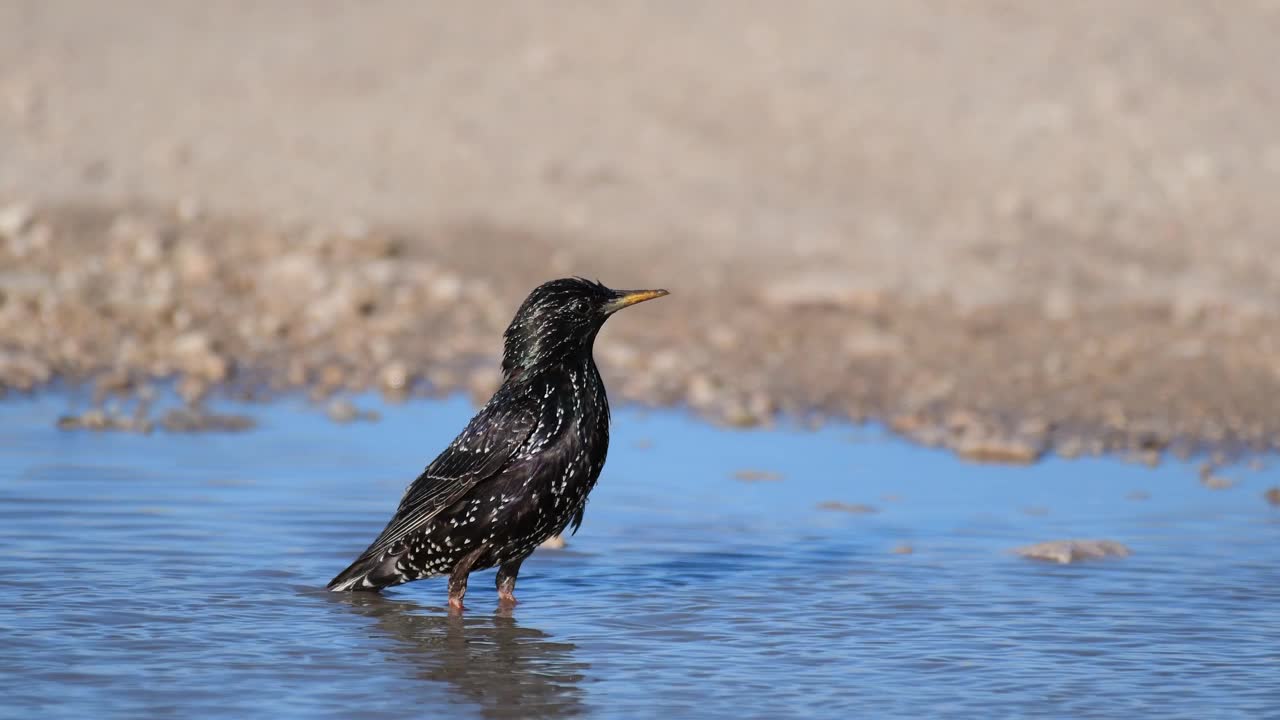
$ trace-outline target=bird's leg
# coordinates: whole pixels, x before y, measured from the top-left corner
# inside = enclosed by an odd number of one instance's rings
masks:
[[[496,577],[496,585],[500,604],[513,605],[518,603],[513,593],[520,567],[525,558],[521,558],[501,565]]]
[[[449,607],[455,610],[464,610],[463,599],[466,593],[469,574],[476,561],[486,548],[481,546],[459,560],[452,571],[449,581]]]

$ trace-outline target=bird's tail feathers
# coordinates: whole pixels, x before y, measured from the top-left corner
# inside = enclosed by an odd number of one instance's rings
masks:
[[[403,583],[407,580],[397,566],[401,554],[384,551],[373,553],[367,552],[331,580],[326,589],[336,592],[355,591],[376,592],[386,587]]]

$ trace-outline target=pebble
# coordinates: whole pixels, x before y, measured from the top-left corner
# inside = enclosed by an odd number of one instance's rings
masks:
[[[1140,463],[1153,468],[1159,466],[1162,460],[1162,455],[1160,451],[1152,449],[1153,450],[1143,450],[1136,453],[1129,459],[1133,462]]]
[[[257,425],[253,418],[245,415],[212,413],[189,407],[171,409],[164,414],[160,421],[161,427],[170,432],[239,432],[251,429]]]
[[[62,430],[120,431],[146,434],[152,432],[157,424],[169,432],[236,432],[251,429],[255,424],[252,418],[244,415],[210,413],[191,407],[171,409],[162,416],[158,423],[146,416],[146,407],[144,403],[132,416],[123,414],[116,408],[93,408],[78,414],[62,416],[55,425]]]
[[[194,375],[184,375],[177,384],[177,392],[180,397],[190,405],[196,405],[205,398],[209,391],[209,383],[202,378]]]
[[[383,389],[389,391],[402,391],[406,389],[409,383],[410,375],[406,363],[395,361],[384,366],[380,374],[380,383]]]
[[[778,482],[783,480],[785,476],[776,472],[759,470],[745,469],[734,472],[733,477],[736,480],[747,483],[770,482]]]
[[[1031,559],[1067,564],[1087,560],[1111,557],[1128,557],[1131,553],[1130,549],[1122,543],[1110,540],[1056,540],[1015,548],[1013,552],[1023,557]]]
[[[78,415],[63,416],[57,422],[57,428],[64,430],[71,430],[80,429],[99,430],[106,429],[112,424],[104,411],[96,409],[86,411]]]
[[[871,310],[878,308],[883,303],[883,293],[876,289],[861,285],[844,274],[824,273],[809,273],[776,280],[765,286],[760,295],[766,305],[783,309],[793,309],[807,307],[828,307]]]
[[[36,357],[25,353],[7,352],[0,350],[0,383],[25,391],[47,383],[53,378],[53,370],[49,365]]]
[[[343,399],[334,399],[327,407],[326,411],[329,418],[334,421],[340,423],[344,423],[351,422],[357,419],[359,413],[356,407],[349,400]]]
[[[951,446],[960,457],[977,462],[1015,464],[1032,464],[1039,460],[1045,449],[1043,440],[1024,437],[1003,437],[991,434],[983,434],[960,438]]]
[[[713,418],[728,427],[737,428],[749,428],[756,427],[768,423],[768,416],[759,412],[746,404],[739,402],[733,402],[720,409],[719,415],[713,415]]]
[[[1280,507],[1280,486],[1274,486],[1265,491],[1264,497],[1270,505]]]
[[[1200,476],[1200,484],[1211,490],[1224,490],[1234,488],[1238,481],[1214,474]]]
[[[347,373],[341,366],[334,364],[330,364],[323,367],[320,372],[319,381],[320,387],[330,390],[335,389],[344,385]]]
[[[212,342],[204,333],[192,331],[178,335],[172,342],[172,348],[174,353],[179,356],[196,356],[211,352]]]
[[[1201,465],[1198,472],[1199,481],[1201,485],[1211,490],[1225,490],[1234,487],[1237,483],[1237,481],[1216,474],[1215,469],[1226,459],[1218,457],[1216,462],[1208,462]]]
[[[1072,319],[1077,313],[1077,300],[1069,290],[1055,287],[1046,291],[1042,299],[1042,311],[1046,319],[1062,322]]]
[[[817,504],[818,509],[822,510],[842,512],[852,514],[873,514],[878,512],[877,508],[870,505],[855,503],[848,503],[837,501],[825,501]]]
[[[462,296],[464,288],[463,280],[454,274],[446,273],[441,273],[427,287],[429,299],[444,304],[455,302]]]
[[[1068,437],[1058,442],[1055,448],[1055,450],[1059,457],[1066,459],[1074,459],[1080,457],[1084,452],[1084,446],[1080,439],[1073,437]]]
[[[542,542],[539,547],[543,549],[558,550],[565,548],[567,544],[566,540],[561,535],[555,535]]]
[[[350,400],[339,398],[332,401],[327,405],[326,414],[333,421],[339,423],[348,423],[358,421],[376,421],[380,419],[380,414],[376,411],[359,410]]]
[[[708,375],[698,373],[693,375],[687,380],[685,394],[690,405],[696,408],[707,408],[714,407],[719,399],[720,394],[714,383]]]
[[[95,392],[100,394],[113,393],[123,393],[132,389],[133,383],[132,374],[125,368],[116,368],[96,377],[94,384]]]
[[[186,196],[179,199],[175,207],[175,211],[179,219],[185,222],[190,223],[200,220],[203,217],[204,211],[203,205],[198,198],[191,196]]]
[[[843,342],[844,353],[855,358],[884,358],[899,355],[905,350],[905,344],[900,337],[884,332],[872,330],[864,330],[846,336]]]
[[[895,416],[890,425],[895,430],[926,446],[947,446],[963,458],[977,462],[992,463],[1027,464],[1036,462],[1044,453],[1048,445],[1049,424],[1042,420],[1032,419],[1025,421],[1014,430],[1004,430],[988,424],[974,412],[960,410],[953,412],[948,416],[945,424],[937,424],[917,414]]]
[[[0,239],[10,240],[15,239],[26,231],[31,225],[34,218],[34,213],[31,207],[24,204],[17,203],[0,207]]]

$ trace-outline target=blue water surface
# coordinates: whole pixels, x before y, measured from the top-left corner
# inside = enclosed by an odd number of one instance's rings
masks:
[[[126,434],[58,431],[56,417],[78,406],[75,397],[52,393],[0,402],[0,717],[603,717],[1280,717],[1280,513],[1261,498],[1266,487],[1280,483],[1276,469],[1230,469],[1238,486],[1217,492],[1198,484],[1194,467],[1170,462],[1155,470],[1105,459],[1049,460],[1030,468],[975,465],[865,429],[723,431],[675,412],[616,411],[609,461],[578,533],[564,550],[539,550],[523,567],[514,612],[497,608],[491,571],[473,577],[465,615],[447,612],[443,579],[418,582],[377,596],[326,593],[322,588],[381,529],[406,485],[473,413],[465,399],[386,405],[369,396],[357,401],[382,413],[380,422],[337,425],[302,400],[217,407],[256,416],[260,426],[244,434]],[[1068,565],[1038,563],[1009,553],[1026,543],[1077,537],[1113,539],[1131,547],[1132,557]],[[781,479],[747,483],[733,477],[740,469],[778,473]],[[827,502],[869,505],[875,512],[853,513],[821,508]]]

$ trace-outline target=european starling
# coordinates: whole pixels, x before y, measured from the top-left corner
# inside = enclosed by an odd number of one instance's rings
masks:
[[[587,500],[606,460],[610,416],[606,392],[592,355],[593,342],[606,319],[621,308],[668,294],[665,290],[614,291],[597,282],[576,278],[551,281],[536,288],[521,306],[504,335],[501,387],[445,450],[409,485],[392,520],[362,555],[327,585],[333,591],[369,591],[449,573],[449,605],[461,610],[470,571],[499,566],[496,581],[500,602],[515,603],[513,592],[521,562],[546,539],[581,524]]]

